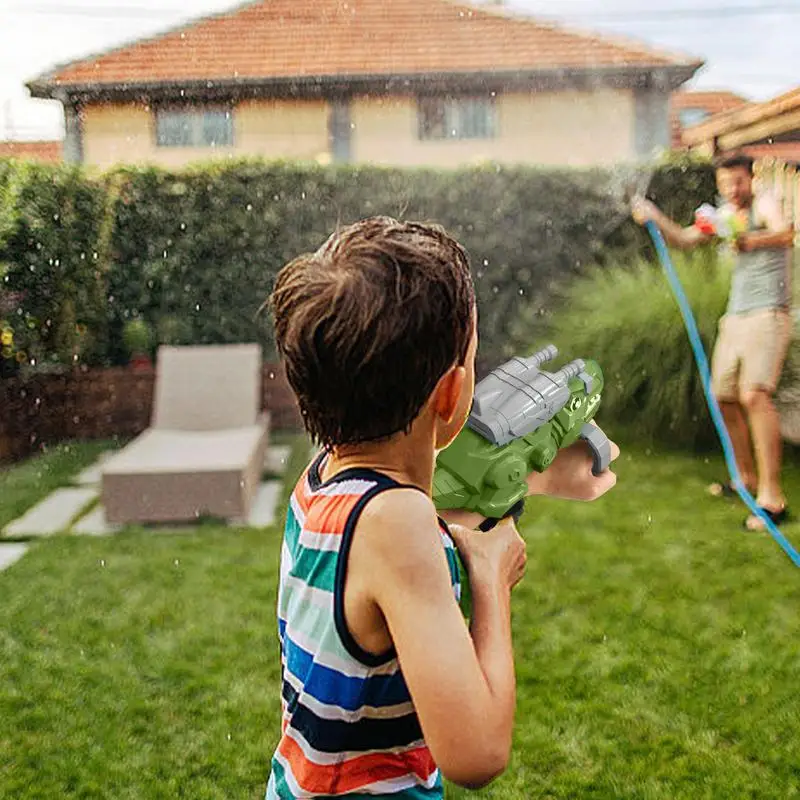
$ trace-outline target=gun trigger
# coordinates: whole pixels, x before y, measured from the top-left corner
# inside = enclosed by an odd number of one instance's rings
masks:
[[[604,472],[609,468],[611,460],[611,451],[610,442],[607,437],[597,426],[587,423],[581,428],[580,438],[586,441],[589,446],[593,456],[593,475],[598,476]]]

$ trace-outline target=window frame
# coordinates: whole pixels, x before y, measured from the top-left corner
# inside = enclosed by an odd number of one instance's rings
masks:
[[[463,141],[490,141],[498,138],[499,132],[497,102],[497,92],[489,94],[460,94],[456,95],[438,94],[423,94],[417,96],[417,139],[422,142]],[[426,116],[435,116],[440,117],[432,124],[427,124]],[[437,125],[442,127],[439,134],[432,132]],[[475,114],[480,108],[481,112],[480,118]]]
[[[208,103],[187,104],[159,104],[153,108],[155,145],[160,150],[185,150],[189,149],[208,150],[230,149],[235,147],[236,138],[234,108],[232,104]],[[166,114],[178,119],[182,115],[191,121],[188,140],[168,141],[162,128]],[[229,129],[225,141],[221,143],[215,142],[207,133],[208,115],[223,115]]]

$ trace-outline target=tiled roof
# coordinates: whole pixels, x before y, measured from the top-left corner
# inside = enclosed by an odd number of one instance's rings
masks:
[[[673,94],[671,98],[672,109],[678,110],[688,108],[702,108],[712,114],[720,113],[734,108],[738,108],[748,103],[747,99],[733,92],[727,91],[680,91]]]
[[[680,112],[687,109],[702,109],[712,116],[721,113],[747,105],[749,101],[743,97],[730,91],[677,91],[671,96],[670,109],[670,117],[672,141],[673,147],[677,149],[683,147],[683,133],[684,129],[681,123]]]
[[[572,69],[700,67],[700,60],[660,52],[637,43],[575,32],[492,7],[478,7],[441,0],[260,0],[119,49],[63,66],[31,83],[38,87],[129,84],[142,85],[195,80],[245,81],[269,78],[306,78],[320,76],[375,76]]]
[[[62,161],[62,141],[0,141],[0,158],[8,157],[56,163]]]
[[[716,116],[686,132],[685,136],[688,142],[695,144],[711,138],[724,135],[760,122],[790,114],[800,116],[800,87],[766,102],[758,103],[751,103],[741,108],[730,110]]]

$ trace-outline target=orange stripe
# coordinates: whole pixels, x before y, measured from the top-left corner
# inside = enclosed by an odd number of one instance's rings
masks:
[[[399,778],[412,774],[424,782],[435,772],[436,766],[427,747],[422,747],[400,754],[374,754],[359,756],[336,765],[321,765],[307,759],[299,745],[288,736],[283,736],[278,749],[288,763],[295,780],[304,791],[323,794],[342,793],[358,790],[380,781]]]
[[[306,482],[304,476],[296,485],[293,494],[294,499],[304,515],[307,515],[311,502],[310,496],[303,490]]]
[[[362,494],[346,494],[348,495],[317,496],[306,514],[305,529],[322,533],[343,533],[347,522],[348,517],[363,496]]]

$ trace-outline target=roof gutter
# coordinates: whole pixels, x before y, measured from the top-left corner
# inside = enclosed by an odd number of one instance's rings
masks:
[[[652,89],[671,92],[690,79],[703,64],[699,62],[694,64],[638,67],[565,68],[484,72],[444,72],[440,73],[302,76],[274,78],[231,78],[158,81],[149,82],[64,84],[49,80],[34,80],[27,84],[32,97],[58,100],[66,104],[80,104],[95,101],[185,100],[229,97],[246,98],[271,96],[312,97],[366,93],[401,94],[409,92],[439,92],[444,90],[479,91],[593,89],[611,86],[615,88]]]

